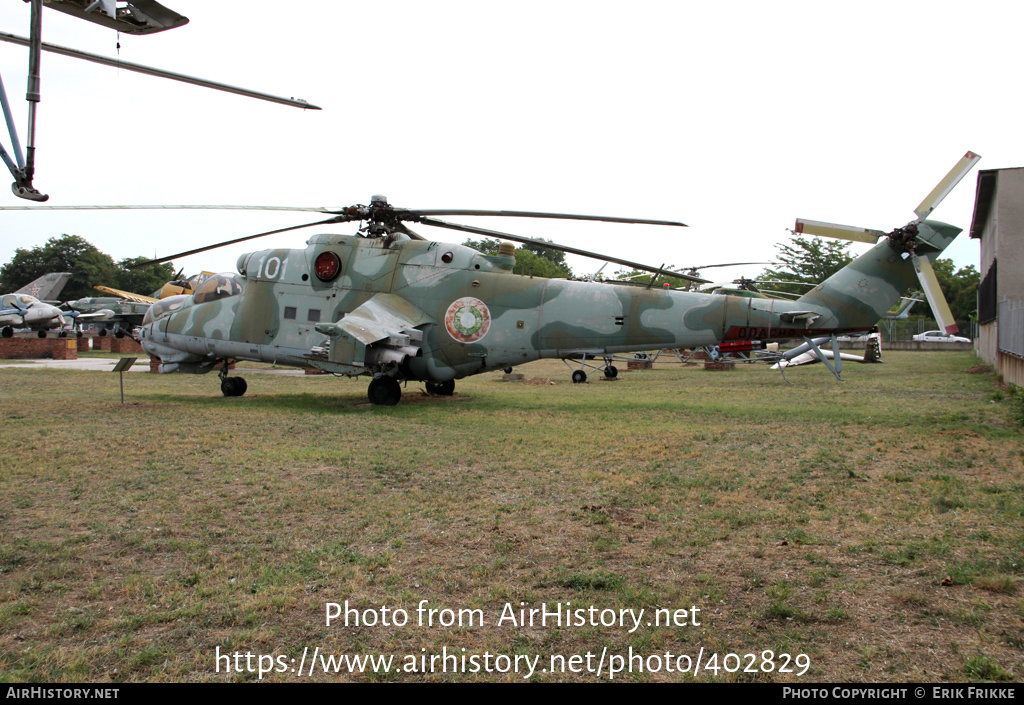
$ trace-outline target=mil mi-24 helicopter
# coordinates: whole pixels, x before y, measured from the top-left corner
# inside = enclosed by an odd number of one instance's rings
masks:
[[[829,366],[818,345],[841,334],[869,331],[909,287],[918,283],[915,267],[926,269],[962,229],[922,217],[884,236],[875,246],[808,293],[793,301],[513,275],[514,246],[504,242],[498,255],[484,255],[466,246],[425,240],[405,224],[415,223],[557,249],[663,275],[666,270],[529,238],[438,220],[440,215],[482,215],[554,218],[683,226],[679,222],[511,211],[415,210],[392,207],[383,196],[374,196],[369,204],[336,209],[294,208],[331,214],[332,218],[283,230],[346,222],[364,222],[355,235],[320,233],[308,239],[305,249],[269,249],[241,255],[236,272],[212,276],[190,296],[170,296],[151,307],[143,323],[140,341],[145,351],[161,359],[160,372],[206,373],[218,369],[224,396],[242,396],[248,387],[243,378],[227,375],[231,360],[247,360],[318,369],[343,376],[369,376],[368,398],[373,404],[394,405],[400,400],[402,382],[423,381],[429,394],[452,395],[457,379],[545,358],[583,360],[662,348],[689,348],[727,344],[731,350],[763,350],[770,341],[803,340]],[[142,267],[272,233],[261,233],[143,263]],[[961,160],[951,173],[957,182],[975,163]],[[927,214],[948,191],[926,198]],[[585,381],[586,373],[581,368],[572,372],[575,383]],[[672,276],[707,282],[675,271]]]

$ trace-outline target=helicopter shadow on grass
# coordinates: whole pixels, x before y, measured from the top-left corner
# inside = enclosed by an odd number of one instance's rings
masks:
[[[143,395],[136,395],[136,401],[154,402],[163,405],[178,403],[189,406],[219,410],[238,409],[305,413],[336,414],[374,410],[403,408],[372,405],[362,393],[342,393],[322,394],[309,392],[287,393],[251,393],[242,397],[226,398],[219,394],[198,394],[154,392]],[[430,395],[421,389],[409,389],[402,400],[413,408],[436,406],[445,406],[473,401],[473,396],[456,394],[449,397]]]

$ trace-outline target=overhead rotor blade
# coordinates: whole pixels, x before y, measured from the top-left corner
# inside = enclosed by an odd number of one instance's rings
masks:
[[[863,242],[874,244],[878,239],[886,234],[882,231],[851,226],[801,219],[797,218],[795,228],[795,233]]]
[[[325,220],[258,233],[179,253],[170,256],[130,265],[128,269],[140,269],[155,264],[161,264],[178,258],[192,255],[230,245],[270,235],[319,225],[330,224],[352,220],[347,216],[337,216]]]
[[[632,268],[659,274],[664,274],[700,283],[707,283],[709,280],[677,272],[671,272],[663,268],[656,268],[642,264],[540,240],[505,233],[476,227],[450,223],[443,221],[425,217],[418,220],[423,224],[480,235],[498,238],[565,252],[586,257],[618,264]]]
[[[302,99],[286,98],[178,73],[106,57],[48,43],[42,43],[42,49],[49,52],[143,74],[174,80],[198,86],[304,109],[320,110],[320,107],[309,103]],[[0,41],[26,46],[30,46],[30,39],[0,31]]]
[[[743,266],[769,264],[777,264],[774,262],[737,262],[735,263],[725,263],[691,267],[680,267],[679,270],[686,270],[691,271],[712,268],[735,266]]]
[[[918,218],[922,220],[928,216],[982,157],[969,150],[928,195],[914,211]]]
[[[219,205],[62,205],[51,205],[49,206],[0,206],[0,210],[23,210],[78,211],[101,210],[253,210],[276,211],[305,212],[316,212],[328,214],[344,214],[345,208],[309,207],[275,206]]]
[[[953,315],[943,294],[931,263],[926,257],[920,257],[915,252],[912,256],[914,266],[923,289],[938,325],[948,334],[955,334],[958,330]]]
[[[686,224],[674,221],[583,215],[521,211],[485,210],[430,209],[426,210],[414,209],[394,209],[399,216],[410,214],[416,216],[478,216],[519,217],[609,222],[614,223],[660,225],[683,227],[688,227]]]

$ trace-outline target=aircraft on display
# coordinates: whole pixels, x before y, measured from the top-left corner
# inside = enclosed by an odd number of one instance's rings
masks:
[[[23,294],[8,294],[0,297],[0,335],[5,338],[13,338],[14,328],[27,328],[38,332],[40,338],[46,337],[46,331],[58,326],[66,325],[65,312],[57,306],[40,301],[31,295]]]
[[[130,335],[134,329],[140,325],[151,305],[159,299],[134,295],[130,298],[116,296],[100,297],[85,297],[64,304],[75,319],[80,324],[88,321],[96,325],[98,336],[107,336],[108,331],[113,331],[115,337],[120,338]]]
[[[94,324],[100,337],[105,336],[110,331],[114,332],[115,337],[122,338],[131,334],[142,322],[150,306],[163,298],[185,294],[192,294],[213,272],[204,271],[190,277],[182,277],[180,271],[172,280],[165,283],[150,296],[143,295],[105,286],[97,286],[93,288],[110,295],[105,297],[84,297],[72,302],[65,303],[64,307],[81,322],[87,320]]]
[[[549,218],[683,226],[680,222],[516,211],[416,210],[392,207],[383,196],[373,196],[368,206],[289,209],[330,214],[331,218],[271,232],[349,222],[361,222],[355,235],[320,233],[311,237],[304,249],[277,248],[244,254],[236,261],[237,272],[212,275],[191,295],[171,296],[149,307],[139,336],[144,351],[161,359],[160,372],[206,373],[218,369],[224,396],[242,396],[248,387],[244,379],[227,375],[232,360],[246,360],[317,369],[338,375],[371,377],[367,395],[373,404],[397,405],[403,381],[423,381],[429,394],[452,395],[457,379],[548,357],[581,364],[571,379],[584,383],[586,360],[605,359],[605,376],[618,374],[611,362],[616,354],[667,348],[718,346],[733,352],[766,350],[767,344],[802,339],[806,348],[775,354],[786,361],[809,349],[838,376],[840,359],[833,368],[819,346],[829,340],[838,359],[838,335],[870,331],[906,290],[920,281],[931,299],[945,301],[927,274],[933,261],[961,231],[959,227],[924,218],[950,190],[945,188],[934,190],[918,209],[918,219],[883,236],[870,250],[796,300],[725,295],[640,286],[513,275],[514,246],[503,242],[498,255],[484,255],[464,245],[427,241],[405,224],[414,223],[539,246],[604,260],[662,276],[667,270],[535,239],[439,220],[444,215]],[[268,232],[210,245],[135,266],[145,267],[272,233]],[[977,160],[964,157],[940,185],[959,181]],[[45,209],[100,209],[104,206],[70,206]],[[672,277],[707,282],[674,270]]]
[[[42,10],[44,6],[127,34],[144,35],[180,27],[188,23],[189,19],[151,0],[25,0],[31,4],[30,34],[28,38],[0,31],[0,41],[29,47],[28,86],[26,96],[28,103],[27,149],[23,153],[2,80],[0,80],[0,99],[11,143],[10,153],[0,144],[0,157],[14,178],[11,191],[18,197],[38,202],[46,201],[49,197],[37,190],[33,184],[35,173],[35,134],[37,105],[40,101],[40,58],[43,51],[157,77],[166,78],[204,87],[300,108],[317,110],[321,108],[300,99],[281,97],[133,63],[42,42]]]
[[[309,225],[357,221],[366,222],[356,235],[318,234],[309,239],[306,249],[272,249],[243,255],[237,262],[237,273],[212,276],[190,297],[172,297],[152,306],[142,326],[142,348],[161,359],[160,372],[205,373],[219,368],[223,393],[229,397],[245,394],[245,381],[228,375],[229,360],[241,359],[315,368],[343,376],[371,376],[368,395],[373,404],[394,405],[400,400],[402,381],[425,381],[428,393],[451,395],[456,379],[543,358],[581,361],[658,348],[691,348],[725,343],[732,351],[764,349],[769,342],[800,340],[838,375],[818,346],[831,338],[838,359],[837,335],[870,331],[906,290],[919,281],[931,298],[945,302],[927,274],[933,261],[962,229],[925,218],[950,189],[935,190],[918,209],[918,219],[894,230],[849,265],[794,301],[530,277],[512,274],[514,247],[506,242],[496,256],[483,255],[465,246],[426,241],[404,224],[409,222],[551,247],[550,243],[435,219],[440,215],[500,215],[516,217],[549,217],[683,225],[670,222],[523,212],[398,209],[376,195],[369,204],[336,210],[334,218]],[[939,185],[958,182],[978,159],[969,153]],[[605,258],[638,269],[662,273],[663,269]],[[556,246],[563,251],[604,259],[595,253]],[[587,379],[582,366],[572,373],[576,383]],[[779,355],[788,360],[804,352],[799,348]]]
[[[5,338],[13,338],[14,328],[27,328],[38,332],[39,337],[45,337],[47,330],[65,324],[64,313],[56,304],[60,293],[73,274],[65,272],[45,274],[11,294],[3,295],[0,300],[0,335]]]

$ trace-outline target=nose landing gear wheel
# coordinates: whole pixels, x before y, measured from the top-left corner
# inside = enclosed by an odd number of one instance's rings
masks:
[[[372,380],[369,385],[368,390],[368,397],[370,402],[375,405],[379,405],[392,406],[397,405],[401,397],[401,388],[399,383],[396,379],[389,377],[380,377]]]
[[[575,370],[572,374],[572,383],[585,383],[587,378],[586,373],[582,370]]]
[[[609,365],[605,368],[604,373],[606,378],[613,379],[617,377],[618,373],[617,368],[613,365]]]

